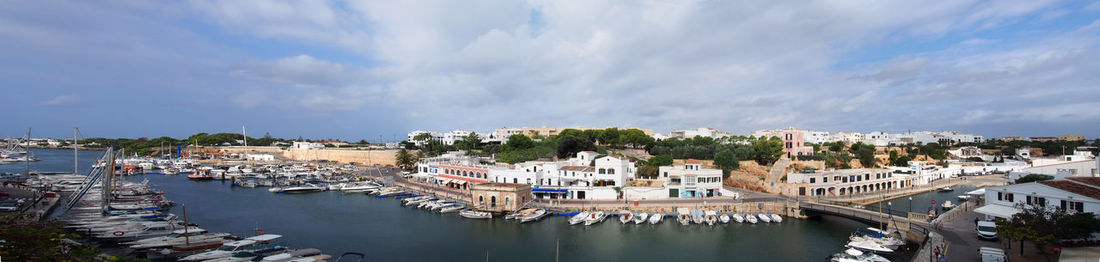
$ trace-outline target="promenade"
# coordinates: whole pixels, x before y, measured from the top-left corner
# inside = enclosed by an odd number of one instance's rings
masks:
[[[936,190],[940,188],[947,187],[965,186],[974,187],[997,186],[1004,185],[1009,181],[1000,175],[988,175],[984,176],[979,176],[957,177],[938,180],[934,181],[930,184],[902,189],[894,189],[878,192],[854,194],[842,196],[837,196],[814,198],[825,201],[849,203],[855,205],[863,205],[903,197],[919,194]]]

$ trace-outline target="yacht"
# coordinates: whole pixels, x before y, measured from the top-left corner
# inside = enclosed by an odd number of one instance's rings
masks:
[[[354,182],[343,185],[339,190],[346,193],[358,193],[365,192],[371,189],[375,189],[381,187],[381,185],[376,184],[372,182]]]
[[[944,186],[946,187],[939,188],[938,191],[941,192],[949,192],[954,191],[952,190],[954,189],[949,186]]]
[[[196,254],[181,258],[180,261],[202,261],[222,258],[231,256],[235,253],[244,251],[255,252],[261,252],[269,250],[278,250],[280,246],[284,249],[286,244],[273,242],[281,237],[281,235],[267,234],[247,238],[243,240],[226,243],[216,250]]]
[[[590,213],[586,211],[582,211],[573,216],[569,219],[569,224],[572,225],[583,223]]]
[[[454,205],[455,206],[450,206],[442,208],[438,211],[441,213],[450,213],[455,212],[466,208],[464,206]]]
[[[895,250],[889,248],[874,241],[866,240],[857,240],[855,241],[851,241],[845,246],[847,247],[857,249],[863,251],[870,252],[887,253],[891,253]]]
[[[597,211],[592,213],[591,213],[585,218],[584,222],[586,226],[590,226],[590,225],[602,222],[606,219],[607,215],[608,214],[602,211]]]
[[[305,193],[318,192],[325,191],[326,188],[312,184],[306,184],[302,186],[288,187],[277,191],[277,193],[284,193],[288,194],[295,193]]]

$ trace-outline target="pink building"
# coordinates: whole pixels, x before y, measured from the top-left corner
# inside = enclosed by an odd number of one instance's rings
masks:
[[[784,143],[783,151],[786,152],[788,158],[792,158],[803,155],[813,155],[813,148],[809,146],[804,146],[806,131],[793,128],[795,127],[791,127],[787,129],[776,130],[779,136],[783,141]]]

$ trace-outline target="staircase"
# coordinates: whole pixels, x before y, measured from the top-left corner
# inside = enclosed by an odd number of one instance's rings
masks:
[[[776,161],[773,165],[770,170],[770,174],[766,181],[769,185],[769,186],[773,183],[778,182],[785,174],[786,169],[790,166],[791,162],[790,158],[783,157]]]

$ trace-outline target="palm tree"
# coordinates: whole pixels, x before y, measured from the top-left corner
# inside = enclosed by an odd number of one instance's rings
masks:
[[[396,153],[395,157],[395,161],[398,166],[405,170],[411,170],[412,166],[416,164],[417,160],[415,155],[410,154],[406,149],[401,149]]]

